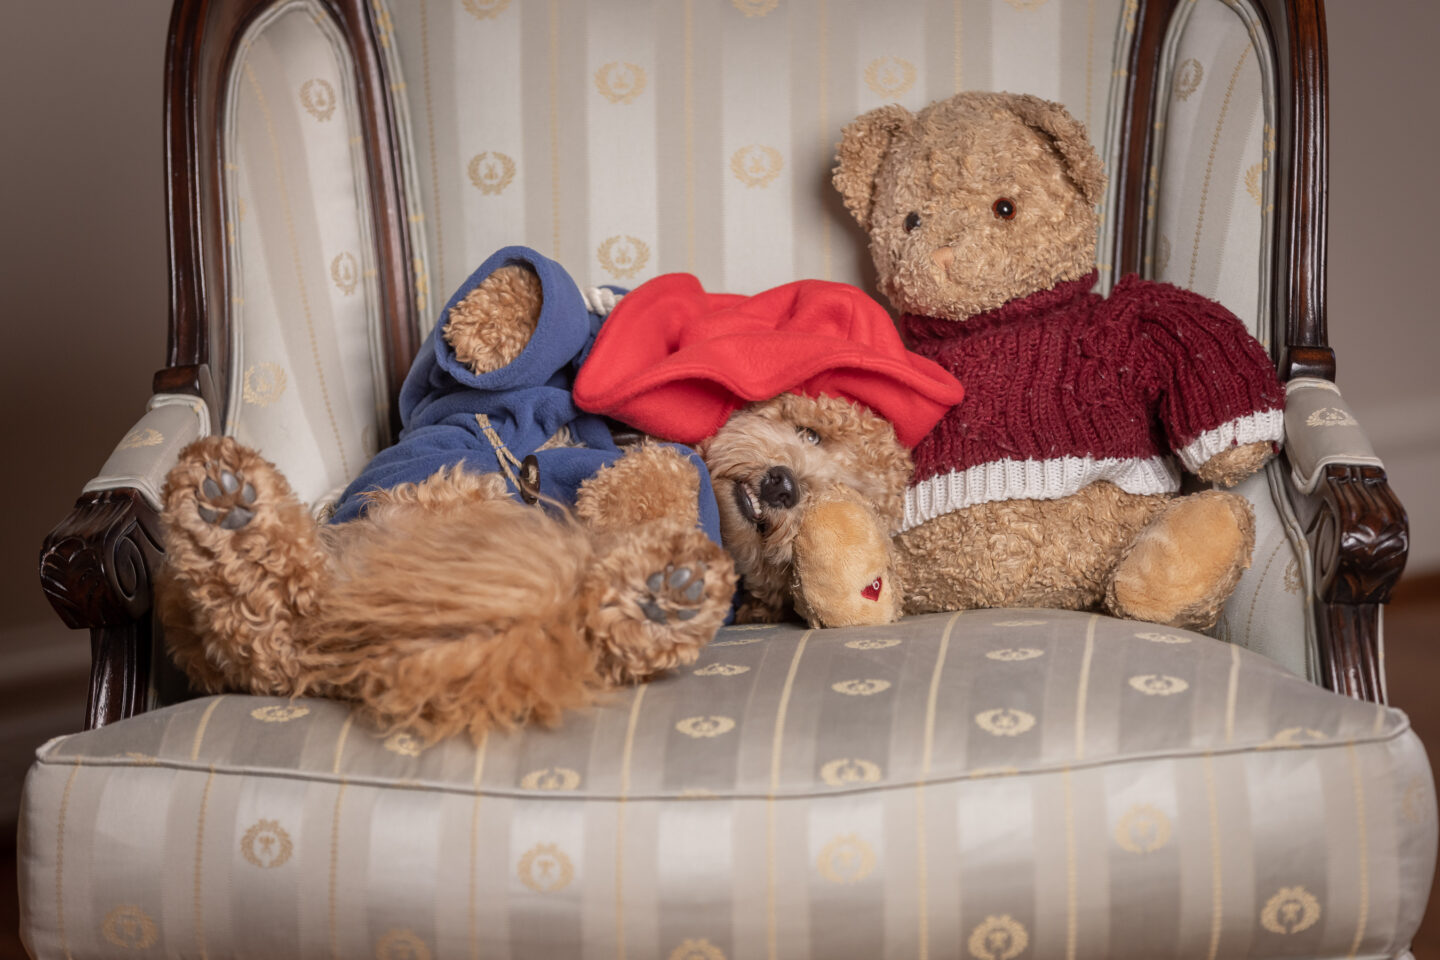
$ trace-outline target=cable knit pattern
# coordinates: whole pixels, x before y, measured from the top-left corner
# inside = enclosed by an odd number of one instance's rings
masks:
[[[916,470],[907,499],[906,529],[949,511],[992,500],[1063,497],[1104,478],[1134,494],[1178,491],[1179,477],[1164,456],[1175,453],[1190,471],[1230,446],[1257,441],[1278,443],[1282,437],[1284,393],[1267,352],[1222,305],[1191,292],[1131,275],[1121,280],[1108,299],[1090,292],[1097,276],[1094,272],[960,322],[906,315],[900,323],[916,352],[937,362],[966,384],[967,394],[914,451]]]

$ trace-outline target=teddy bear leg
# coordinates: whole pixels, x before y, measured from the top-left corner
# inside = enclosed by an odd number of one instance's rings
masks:
[[[507,366],[524,350],[536,328],[543,299],[541,284],[534,271],[522,265],[509,265],[499,269],[486,278],[450,311],[443,334],[446,341],[454,350],[457,358],[477,374],[489,373]]]
[[[1244,569],[1249,568],[1254,539],[1254,515],[1248,501],[1235,493],[1206,491],[1172,500],[1137,537],[1115,569],[1106,592],[1106,608],[1116,616],[1193,629],[1205,629],[1213,625]]]
[[[585,580],[582,596],[588,630],[599,658],[601,677],[610,685],[641,681],[663,670],[694,662],[701,648],[715,635],[729,611],[736,580],[730,557],[692,523],[663,518],[621,531],[596,534],[596,559]]]
[[[843,484],[811,496],[795,540],[792,592],[796,611],[814,628],[886,624],[900,619],[903,591],[899,582],[888,532],[857,491]]]
[[[226,687],[261,694],[288,694],[293,687],[298,624],[314,610],[328,579],[327,560],[313,519],[272,464],[229,437],[209,437],[187,446],[168,476],[163,494],[166,555],[159,608],[171,654],[198,686],[213,691]]]

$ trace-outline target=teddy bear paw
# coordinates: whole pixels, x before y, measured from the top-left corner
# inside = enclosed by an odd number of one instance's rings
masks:
[[[229,530],[237,530],[247,525],[254,519],[257,494],[253,484],[244,479],[243,475],[232,471],[217,463],[206,463],[206,475],[201,483],[195,499],[197,512],[204,522]]]

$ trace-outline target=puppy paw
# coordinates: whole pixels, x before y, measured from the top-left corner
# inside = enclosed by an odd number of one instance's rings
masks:
[[[195,494],[196,510],[202,521],[227,530],[237,530],[249,524],[254,518],[257,495],[254,484],[244,479],[243,474],[233,472],[220,462],[206,463],[206,474]]]
[[[699,531],[684,524],[656,521],[608,539],[600,550],[587,587],[587,621],[601,661],[601,673],[609,683],[632,682],[695,660],[701,648],[714,636],[729,610],[736,579],[730,557]]]

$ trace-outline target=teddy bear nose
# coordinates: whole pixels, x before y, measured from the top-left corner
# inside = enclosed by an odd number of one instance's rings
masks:
[[[943,270],[949,268],[953,262],[954,258],[954,252],[949,246],[936,249],[931,255],[932,261]]]
[[[787,509],[794,507],[798,500],[798,494],[794,476],[791,470],[783,466],[773,466],[764,475],[759,485],[759,498],[765,506]]]

